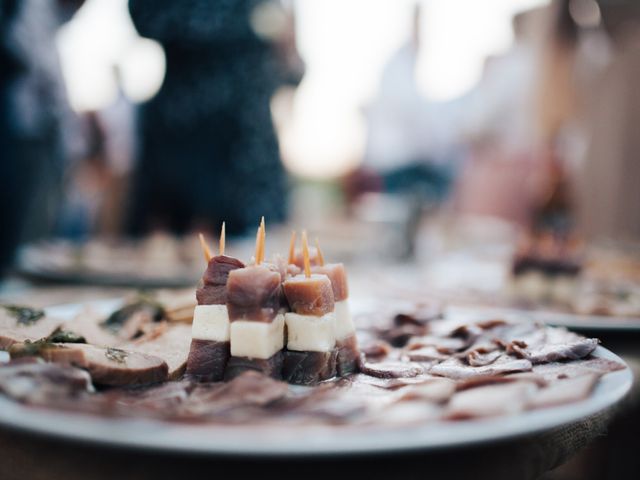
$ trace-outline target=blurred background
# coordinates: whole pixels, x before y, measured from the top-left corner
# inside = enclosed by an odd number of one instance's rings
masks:
[[[123,238],[188,240],[196,230],[216,234],[224,220],[231,236],[252,234],[262,214],[270,225],[305,227],[321,236],[329,251],[345,258],[419,259],[433,251],[433,234],[428,239],[431,250],[417,248],[426,224],[473,230],[479,236],[529,231],[542,225],[561,232],[578,232],[580,238],[634,242],[640,235],[639,138],[634,129],[640,116],[640,99],[634,92],[640,78],[640,5],[630,0],[364,1],[262,1],[40,0],[2,0],[0,14],[0,214],[0,263],[4,271],[14,264],[20,246],[42,239],[62,238],[74,244]]]

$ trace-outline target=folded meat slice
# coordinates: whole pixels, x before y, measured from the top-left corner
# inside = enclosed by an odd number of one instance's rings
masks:
[[[206,305],[225,304],[227,300],[227,294],[226,285],[230,271],[246,267],[241,261],[233,257],[222,255],[217,255],[210,260],[202,278],[199,288],[196,291],[196,297],[199,305]]]
[[[533,348],[522,347],[516,344],[512,346],[513,351],[518,355],[534,364],[554,362],[564,360],[577,360],[585,357],[589,355],[597,348],[599,341],[593,338],[583,338],[569,343],[555,344],[549,344]]]
[[[13,360],[0,368],[0,392],[16,400],[29,403],[48,404],[60,400],[70,399],[92,390],[91,379],[86,371],[71,367],[46,363],[35,357]]]
[[[280,274],[264,265],[255,265],[234,270],[229,273],[227,284],[227,306],[230,321],[244,320],[270,322],[276,317],[280,308],[280,297],[281,279]]]
[[[493,384],[465,390],[457,393],[451,398],[446,408],[445,414],[446,418],[455,420],[513,414],[523,410],[526,406],[528,401],[537,390],[535,383],[524,381]]]
[[[587,398],[590,394],[598,381],[601,375],[594,373],[588,373],[570,379],[556,380],[544,388],[540,389],[532,399],[528,403],[528,408],[540,408],[564,404],[571,403]]]
[[[168,326],[164,332],[154,338],[147,340],[125,344],[121,348],[128,351],[137,352],[160,358],[166,362],[168,367],[169,378],[173,379],[177,378],[184,372],[189,354],[191,342],[191,326],[182,324],[175,324],[177,325]]]
[[[157,357],[141,353],[112,348],[107,348],[84,344],[51,344],[42,347],[37,354],[49,362],[76,366],[87,370],[95,384],[109,386],[129,386],[150,384],[165,381],[168,376],[168,368],[165,361]],[[11,352],[12,357],[19,356],[21,352],[17,345],[13,345]]]
[[[530,371],[532,368],[532,363],[526,359],[519,359],[511,357],[507,355],[503,355],[488,365],[476,367],[468,365],[459,358],[453,357],[432,367],[429,371],[430,374],[446,377],[457,380],[461,380],[479,377],[498,375],[513,372]]]
[[[365,362],[361,365],[360,370],[363,373],[370,376],[381,378],[409,378],[418,376],[426,372],[425,371],[424,367],[416,363],[397,361],[383,361],[381,362]]]
[[[61,326],[64,322],[63,320],[47,316],[42,311],[29,309],[28,307],[17,307],[13,306],[9,308],[0,305],[0,350],[6,350],[14,344],[29,341],[33,341],[48,337],[53,332]],[[26,311],[31,312],[27,318],[26,313],[20,313]]]

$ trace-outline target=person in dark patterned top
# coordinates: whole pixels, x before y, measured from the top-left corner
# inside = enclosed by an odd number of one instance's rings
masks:
[[[154,228],[165,228],[179,234],[195,227],[219,225],[224,219],[229,233],[244,233],[262,214],[273,222],[284,219],[286,212],[286,179],[270,114],[270,98],[279,85],[291,79],[290,70],[282,66],[274,43],[259,35],[252,20],[262,3],[255,0],[129,0],[129,11],[140,35],[160,41],[165,51],[167,68],[164,82],[157,96],[142,107],[141,117],[142,151],[134,181],[134,196],[130,227],[133,234],[142,234]]]

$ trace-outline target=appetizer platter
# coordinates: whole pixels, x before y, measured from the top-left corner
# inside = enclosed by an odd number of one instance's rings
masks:
[[[449,447],[531,433],[573,422],[614,405],[631,388],[631,374],[624,362],[591,339],[517,315],[494,316],[483,311],[463,310],[422,301],[401,301],[386,297],[350,299],[346,270],[343,264],[326,263],[318,242],[312,249],[303,231],[299,250],[293,233],[288,256],[265,260],[265,228],[263,220],[257,232],[255,256],[246,263],[225,252],[224,226],[216,256],[201,237],[207,266],[192,299],[169,306],[150,296],[130,300],[55,307],[44,311],[13,305],[0,306],[0,348],[8,352],[0,370],[0,423],[46,434],[123,446],[195,452],[280,455],[346,453]]]
[[[16,266],[17,272],[29,278],[64,283],[77,283],[110,286],[128,286],[154,288],[191,286],[198,280],[201,261],[194,248],[194,243],[189,239],[181,239],[160,233],[135,241],[112,241],[104,239],[92,239],[80,244],[61,239],[47,240],[25,246],[19,253]]]

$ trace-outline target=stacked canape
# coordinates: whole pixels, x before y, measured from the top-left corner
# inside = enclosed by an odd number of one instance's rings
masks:
[[[213,256],[201,235],[200,238],[207,262],[207,267],[196,293],[198,304],[195,308],[192,327],[192,341],[187,363],[186,374],[199,380],[218,381],[223,379],[230,353],[230,321],[227,306],[227,281],[231,272],[246,267],[241,261],[235,258],[225,255],[225,226],[223,222],[220,240],[219,255]]]
[[[338,376],[345,376],[358,370],[359,354],[354,329],[347,303],[348,292],[346,274],[343,264],[325,264],[319,248],[315,248],[314,259],[310,256],[306,233],[302,235],[302,270],[296,265],[295,244],[295,232],[292,237],[288,263],[278,256],[270,263],[265,262],[265,230],[264,219],[258,229],[254,262],[246,266],[238,260],[224,255],[224,232],[221,237],[221,250],[219,256],[211,257],[203,240],[203,248],[209,264],[197,293],[198,303],[194,316],[191,350],[186,373],[193,378],[214,381],[231,379],[248,370],[255,370],[277,379],[281,378],[291,383],[310,385]]]

